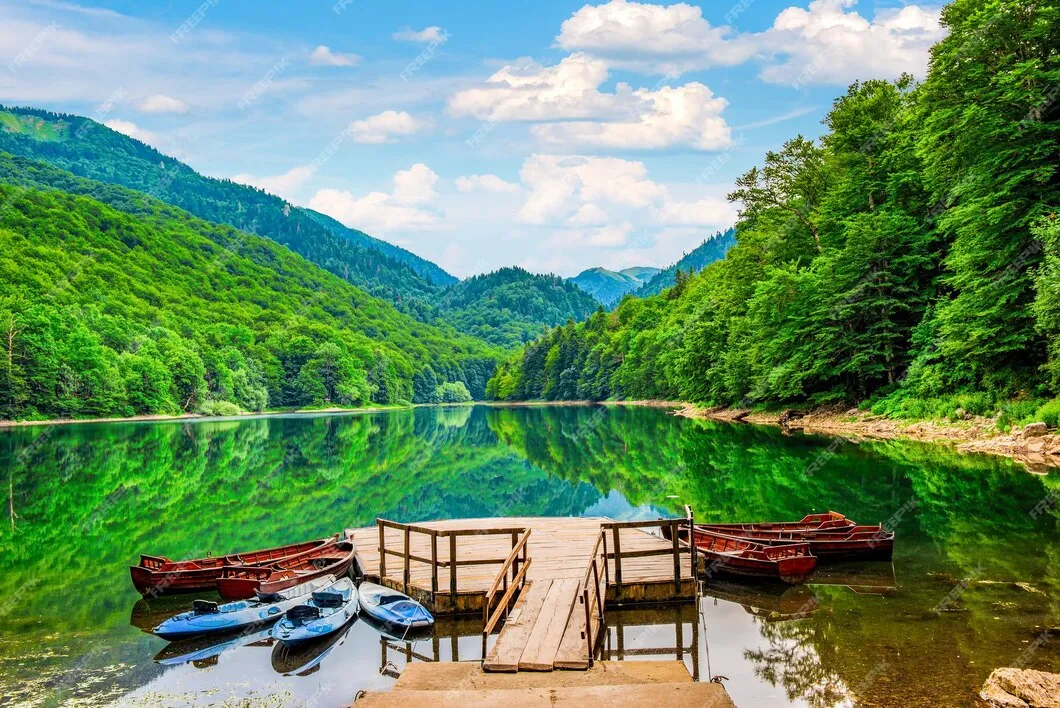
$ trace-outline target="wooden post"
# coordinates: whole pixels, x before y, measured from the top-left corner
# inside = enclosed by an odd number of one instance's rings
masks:
[[[450,593],[451,611],[455,611],[456,607],[457,583],[457,567],[456,563],[457,545],[455,535],[449,535],[449,542],[450,549],[449,553],[450,573]]]
[[[601,529],[602,542],[603,548],[604,574],[606,583],[609,584],[610,578],[607,560],[608,556],[607,545],[607,537],[605,529]]]
[[[410,579],[410,528],[406,526],[404,530],[404,570],[403,574],[404,592],[408,595]]]
[[[671,529],[673,556],[675,596],[680,596],[681,592],[681,579],[679,533],[679,527],[677,523],[671,524]]]
[[[616,595],[616,599],[620,599],[622,592],[621,548],[620,543],[620,529],[617,527],[613,527],[614,553]]]
[[[382,525],[377,518],[377,522],[379,533],[379,546],[380,560],[379,564],[380,570],[380,583],[385,584],[386,569],[385,536],[385,530],[383,525]]]
[[[594,557],[592,567],[594,579],[594,584],[597,606],[601,621],[601,626],[604,627],[604,615],[603,602],[601,596],[599,574],[597,563]],[[606,554],[604,560],[606,571]],[[605,586],[604,592],[606,592],[606,588]]]
[[[432,603],[436,603],[436,597],[438,590],[438,559],[437,534],[432,532],[431,539],[432,569],[431,567],[432,576],[431,580],[432,584],[431,588],[432,592]]]
[[[592,634],[591,611],[588,588],[584,588],[583,603],[585,608],[586,630],[586,635],[588,650],[588,665],[592,668],[593,662],[593,649],[594,647]]]
[[[690,576],[695,582],[698,578],[698,568],[697,547],[695,543],[694,513],[689,505],[685,505],[686,515],[688,522],[688,536],[690,551],[690,565],[691,567]]]
[[[514,560],[510,569],[513,582],[517,575],[519,563],[518,555]],[[514,531],[511,534],[512,548],[514,551],[519,539],[519,533]]]

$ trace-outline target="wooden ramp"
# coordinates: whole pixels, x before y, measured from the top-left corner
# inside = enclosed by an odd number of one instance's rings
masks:
[[[414,664],[407,666],[391,691],[367,693],[354,703],[355,708],[407,708],[411,705],[436,706],[440,708],[473,708],[500,706],[507,708],[612,708],[623,705],[649,705],[653,708],[735,708],[722,685],[713,683],[694,683],[683,663],[674,661],[637,661],[633,662],[598,662],[586,672],[490,674],[469,663]]]
[[[604,518],[520,517],[454,520],[407,524],[378,520],[377,526],[354,531],[358,564],[367,578],[412,595],[438,615],[481,612],[487,633],[503,616],[505,620],[493,649],[484,659],[483,669],[496,672],[549,671],[556,669],[589,669],[603,624],[605,604],[691,600],[696,592],[691,551],[641,528],[662,522],[614,522]]]

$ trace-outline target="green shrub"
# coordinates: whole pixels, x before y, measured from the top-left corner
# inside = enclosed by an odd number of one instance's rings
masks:
[[[1021,399],[1003,403],[1000,408],[997,421],[997,428],[1008,431],[1012,426],[1036,420],[1035,413],[1043,403],[1041,399]]]
[[[1060,397],[1049,401],[1039,407],[1033,416],[1033,420],[1028,420],[1025,422],[1044,422],[1051,428],[1056,428],[1060,422]]]
[[[208,416],[233,416],[241,414],[241,410],[239,406],[233,403],[227,401],[207,400],[202,404],[201,409],[202,414]]]

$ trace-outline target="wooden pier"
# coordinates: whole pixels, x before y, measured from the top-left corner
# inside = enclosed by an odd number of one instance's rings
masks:
[[[604,518],[560,518],[526,517],[459,520],[404,524],[378,518],[376,527],[355,530],[358,563],[366,578],[405,592],[424,603],[437,615],[477,613],[482,615],[483,670],[493,672],[548,671],[555,669],[588,670],[592,665],[607,607],[647,602],[687,602],[696,598],[695,549],[679,543],[675,527],[670,541],[649,531],[689,524],[692,519],[667,519],[639,522],[617,522]],[[501,634],[487,655],[487,639],[499,629]]]

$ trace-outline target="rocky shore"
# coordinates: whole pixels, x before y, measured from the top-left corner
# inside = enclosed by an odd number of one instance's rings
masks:
[[[1060,466],[1060,433],[1048,429],[1044,423],[1034,423],[1006,432],[999,431],[992,419],[973,417],[953,423],[932,421],[910,422],[891,419],[856,410],[822,409],[799,411],[754,412],[746,409],[708,408],[686,405],[675,413],[687,417],[767,425],[778,425],[785,428],[861,439],[899,439],[951,444],[961,451],[1001,455],[1013,458],[1025,464],[1031,471],[1046,472],[1051,468]]]

